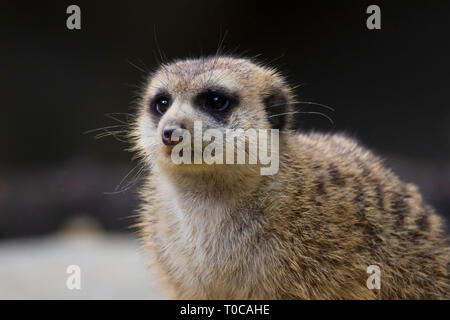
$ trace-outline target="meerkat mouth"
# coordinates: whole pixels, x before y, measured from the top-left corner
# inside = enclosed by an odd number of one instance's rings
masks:
[[[244,131],[243,129],[209,129],[202,131],[201,123],[194,122],[194,135],[193,139],[189,130],[184,129],[168,130],[163,130],[163,143],[166,150],[165,154],[168,156],[175,165],[238,165],[261,166],[260,171],[260,175],[272,175],[278,173],[279,163],[279,134],[278,130],[270,129],[248,129]]]

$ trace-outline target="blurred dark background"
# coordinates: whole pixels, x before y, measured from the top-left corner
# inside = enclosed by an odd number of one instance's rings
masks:
[[[151,70],[157,66],[158,45],[168,59],[214,54],[225,33],[224,48],[235,53],[253,56],[280,68],[293,84],[303,84],[296,91],[300,99],[322,103],[334,107],[334,112],[312,106],[307,110],[324,112],[334,120],[334,126],[323,117],[302,115],[299,130],[343,131],[358,138],[367,146],[383,156],[388,164],[405,180],[418,184],[427,200],[444,216],[450,216],[450,60],[449,21],[450,5],[449,1],[344,1],[208,1],[113,1],[3,2],[0,11],[0,238],[45,234],[60,229],[72,216],[92,216],[104,229],[126,231],[133,220],[128,218],[137,204],[134,188],[110,195],[136,163],[131,160],[132,155],[123,151],[128,145],[111,137],[97,140],[86,130],[119,124],[104,115],[109,113],[133,113],[133,102],[146,74],[138,69]],[[381,6],[382,29],[371,31],[366,28],[366,9],[371,3]],[[80,5],[82,30],[66,29],[66,8],[72,4]],[[128,177],[118,189],[128,186],[133,179]]]

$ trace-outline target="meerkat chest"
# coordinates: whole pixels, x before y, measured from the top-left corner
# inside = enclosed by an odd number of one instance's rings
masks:
[[[262,246],[255,245],[255,239],[260,238],[258,224],[234,220],[231,216],[244,213],[230,212],[230,208],[221,204],[206,203],[202,205],[171,205],[165,220],[166,224],[159,235],[161,240],[158,251],[164,258],[165,268],[172,278],[192,289],[202,291],[204,295],[212,295],[217,296],[218,291],[226,299],[226,292],[236,292],[237,288],[249,288],[249,286],[242,286],[243,283],[257,283],[259,269],[255,267],[263,254],[259,251],[263,250]],[[247,294],[243,291],[242,298]],[[238,210],[246,210],[244,207]]]
[[[225,261],[233,247],[232,238],[239,236],[235,233],[233,234],[233,228],[225,223],[222,218],[229,213],[226,207],[218,206],[214,207],[211,204],[205,205],[177,207],[173,208],[168,218],[169,224],[173,226],[170,233],[167,234],[166,245],[171,246],[173,250],[172,259],[179,264],[187,265],[191,265],[197,269],[206,269],[213,266],[217,266],[221,261]]]

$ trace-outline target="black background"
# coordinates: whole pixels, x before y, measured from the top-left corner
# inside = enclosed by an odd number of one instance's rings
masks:
[[[137,204],[132,190],[109,196],[103,192],[113,190],[134,165],[130,154],[122,150],[128,146],[111,138],[95,140],[92,134],[84,134],[86,130],[117,124],[104,116],[111,112],[132,113],[136,95],[148,71],[157,67],[158,47],[168,59],[213,54],[224,37],[225,50],[253,57],[280,68],[293,85],[301,85],[296,92],[301,100],[319,102],[333,107],[335,112],[310,106],[308,110],[324,112],[334,120],[333,126],[323,117],[302,115],[299,130],[342,131],[354,136],[382,156],[404,179],[418,184],[427,200],[444,215],[450,214],[450,111],[449,106],[450,60],[449,21],[450,3],[446,1],[285,1],[75,1],[33,2],[17,1],[0,4],[0,237],[39,234],[55,230],[70,216],[80,214],[94,216],[106,229],[124,229],[129,223],[126,218]],[[66,7],[75,3],[81,7],[82,30],[66,29]],[[381,6],[382,30],[368,30],[366,9],[371,3]]]

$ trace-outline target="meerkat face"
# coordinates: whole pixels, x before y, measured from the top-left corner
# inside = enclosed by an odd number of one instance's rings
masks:
[[[225,135],[227,130],[270,129],[285,129],[290,124],[287,113],[291,99],[291,94],[283,79],[272,69],[259,66],[245,59],[238,59],[227,57],[214,57],[194,60],[186,60],[163,66],[150,78],[145,92],[134,134],[138,149],[148,161],[173,170],[175,164],[171,156],[177,147],[178,154],[182,146],[191,145],[192,154],[186,155],[186,149],[180,152],[182,156],[193,159],[198,147],[205,148],[204,140],[195,146],[196,139],[210,129],[215,129]],[[217,166],[193,165],[202,168]]]

